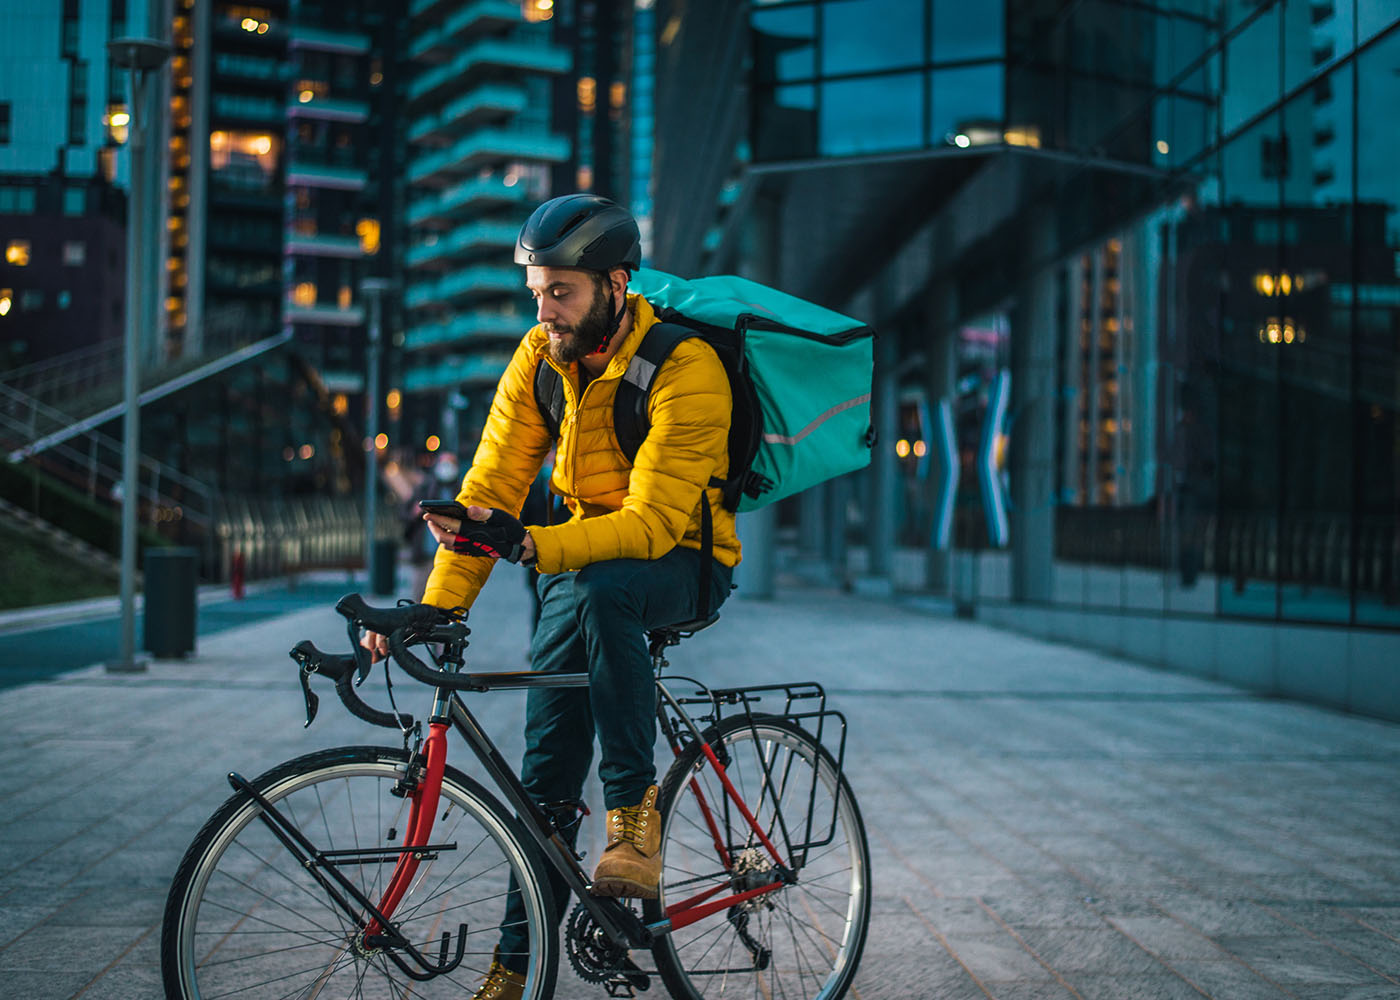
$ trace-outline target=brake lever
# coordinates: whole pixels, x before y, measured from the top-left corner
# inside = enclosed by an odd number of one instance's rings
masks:
[[[308,670],[304,666],[299,672],[299,678],[305,701],[307,719],[303,728],[309,728],[317,714],[320,699],[310,687]]]
[[[358,687],[362,685],[372,669],[373,663],[369,650],[362,645],[360,641],[358,620],[350,619],[347,623],[347,632],[356,666],[355,686]]]

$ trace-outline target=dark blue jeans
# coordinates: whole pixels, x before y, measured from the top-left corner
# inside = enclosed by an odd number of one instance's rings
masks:
[[[589,688],[531,690],[527,698],[522,784],[537,802],[556,803],[579,800],[592,758],[595,732],[601,752],[599,770],[607,809],[638,804],[656,778],[653,752],[656,736],[654,679],[643,631],[693,619],[698,615],[701,553],[679,546],[658,560],[623,559],[594,563],[577,572],[541,575],[536,586],[542,606],[531,649],[532,669],[541,672],[588,672]],[[513,880],[501,940],[502,963],[523,972],[526,941],[523,909]],[[710,609],[717,609],[730,592],[731,569],[712,561]],[[569,900],[567,885],[550,869],[551,883],[561,920]]]

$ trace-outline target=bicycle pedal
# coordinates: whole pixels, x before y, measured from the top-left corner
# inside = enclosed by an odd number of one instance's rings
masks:
[[[619,977],[603,984],[608,997],[619,998],[634,998],[638,991],[645,991],[650,988],[649,977],[644,976],[636,977],[640,982],[634,983],[632,979]]]

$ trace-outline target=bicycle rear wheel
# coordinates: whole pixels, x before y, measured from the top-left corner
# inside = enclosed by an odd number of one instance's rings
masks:
[[[531,947],[525,997],[536,1000],[552,996],[558,958],[552,899],[539,853],[513,816],[477,783],[449,766],[444,778],[432,843],[456,845],[423,863],[392,918],[409,943],[436,962],[443,932],[453,935],[450,955],[455,953],[459,925],[466,924],[466,954],[457,969],[422,983],[411,980],[381,952],[363,953],[353,945],[358,924],[341,910],[261,819],[262,810],[245,791],[234,794],[207,822],[183,858],[168,897],[162,935],[162,968],[167,996],[202,1000],[312,997],[437,998],[470,996],[488,969],[505,906],[511,873],[522,888]],[[408,753],[389,747],[348,747],[315,753],[284,763],[256,779],[252,784],[321,851],[401,847],[410,803],[390,792],[407,767]],[[371,900],[379,900],[395,865],[381,858],[362,857],[339,867]]]
[[[869,855],[863,824],[851,790],[829,753],[805,730],[784,718],[759,716],[726,719],[705,734],[738,792],[766,834],[797,870],[796,882],[703,919],[661,938],[652,951],[659,974],[677,1000],[730,997],[773,997],[835,1000],[845,994],[856,972],[868,926],[871,900]],[[723,787],[697,744],[686,747],[665,775],[659,798],[663,816],[661,889],[659,899],[645,904],[648,921],[662,920],[667,907],[723,884],[730,893],[772,882],[772,859],[737,810],[726,805]]]

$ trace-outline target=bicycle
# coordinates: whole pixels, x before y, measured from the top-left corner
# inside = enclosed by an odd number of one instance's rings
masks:
[[[546,867],[562,876],[576,902],[564,928],[564,951],[577,975],[619,997],[647,989],[654,974],[675,998],[758,996],[837,1000],[851,986],[863,948],[870,915],[870,857],[859,810],[842,770],[847,723],[814,682],[711,689],[690,677],[667,678],[695,685],[694,694],[674,695],[663,678],[666,650],[719,619],[679,623],[646,633],[656,679],[658,725],[674,756],[660,786],[663,867],[659,898],[639,902],[592,896],[572,838],[586,807],[532,801],[462,697],[498,690],[588,685],[587,674],[466,673],[466,612],[449,617],[421,604],[375,609],[349,594],[335,608],[346,620],[352,655],[332,656],[303,641],[294,648],[309,727],[319,707],[310,676],[330,677],[345,708],[367,722],[399,730],[404,747],[354,746],[318,751],[281,764],[252,780],[229,773],[234,793],[205,823],[179,864],[168,898],[161,932],[162,975],[170,997],[437,997],[470,995],[489,963],[508,893],[520,893],[529,945],[524,997],[552,997],[559,963],[559,922]],[[373,666],[357,641],[362,628],[388,636],[384,673],[391,711],[371,707],[356,693]],[[395,704],[389,661],[435,691],[427,732]],[[448,729],[456,729],[505,800],[446,762]],[[781,712],[754,711],[763,698],[783,700]],[[408,650],[414,644],[426,648],[432,667]],[[649,950],[653,969],[632,961]]]

